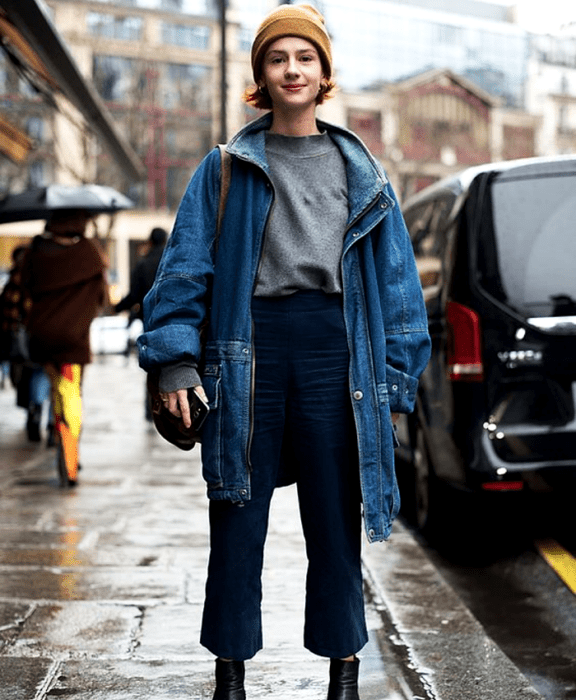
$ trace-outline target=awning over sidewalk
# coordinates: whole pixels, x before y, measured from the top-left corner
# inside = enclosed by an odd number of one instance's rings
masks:
[[[145,167],[130,145],[117,129],[108,111],[91,83],[87,82],[81,74],[75,62],[48,16],[38,0],[0,0],[0,6],[5,12],[0,28],[0,32],[16,47],[28,66],[42,78],[47,84],[60,91],[82,114],[94,132],[98,135],[117,163],[130,179],[139,181],[145,178]],[[19,131],[12,149],[23,135]],[[0,125],[0,129],[4,130],[4,125]],[[19,154],[17,148],[14,153]]]
[[[32,141],[28,136],[0,115],[0,151],[6,155],[15,162],[19,163],[25,160],[32,147]]]

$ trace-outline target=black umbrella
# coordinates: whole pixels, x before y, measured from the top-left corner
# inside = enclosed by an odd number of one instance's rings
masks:
[[[41,219],[48,219],[52,211],[72,209],[83,209],[91,214],[110,213],[134,207],[134,202],[111,187],[89,184],[91,185],[71,186],[54,184],[44,187],[33,188],[17,194],[9,194],[0,200],[0,223]]]

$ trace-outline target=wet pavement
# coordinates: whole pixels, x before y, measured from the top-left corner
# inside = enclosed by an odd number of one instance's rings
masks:
[[[143,419],[143,375],[133,358],[100,357],[87,369],[84,388],[85,423],[81,441],[81,470],[76,490],[58,488],[54,450],[26,442],[23,410],[15,408],[12,388],[0,389],[0,700],[43,700],[59,696],[89,700],[187,700],[213,697],[213,658],[198,642],[208,546],[207,504],[197,449],[185,454],[163,441]],[[361,653],[360,689],[362,700],[524,700],[541,697],[491,640],[438,573],[412,536],[399,523],[389,542],[365,547],[364,558],[370,642]],[[274,499],[263,580],[265,649],[247,664],[247,698],[319,700],[326,697],[327,663],[302,648],[303,598],[306,564],[294,488],[279,489]]]

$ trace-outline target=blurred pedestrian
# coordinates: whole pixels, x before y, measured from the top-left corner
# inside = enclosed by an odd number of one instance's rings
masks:
[[[168,235],[164,228],[156,227],[150,232],[146,252],[137,263],[131,276],[129,293],[114,306],[114,312],[130,311],[130,321],[137,319],[143,319],[143,299],[153,285],[157,269],[165,247]]]
[[[128,329],[135,319],[143,320],[143,305],[144,297],[153,285],[157,269],[165,247],[168,235],[164,228],[154,227],[151,232],[148,239],[146,252],[137,263],[131,276],[129,293],[117,303],[114,308],[115,313],[129,310]],[[145,417],[147,421],[152,422],[151,410],[145,392]],[[130,355],[130,341],[128,341],[127,355]]]
[[[241,129],[226,146],[231,158],[231,183],[218,240],[216,225],[219,198],[220,156],[216,149],[205,158],[189,183],[153,287],[144,302],[145,332],[139,339],[141,366],[148,371],[161,367],[160,388],[171,411],[190,425],[188,391],[192,386],[209,400],[210,411],[202,433],[202,463],[210,500],[211,549],[200,642],[217,656],[215,700],[244,700],[244,663],[262,647],[261,614],[261,576],[270,502],[275,487],[296,480],[308,559],[304,643],[312,653],[330,658],[328,700],[358,700],[358,652],[367,642],[361,563],[361,507],[369,541],[386,540],[400,505],[394,467],[394,423],[399,413],[413,410],[418,379],[429,358],[427,319],[411,245],[395,195],[381,167],[357,136],[345,129],[316,119],[316,106],[333,93],[331,45],[321,14],[309,5],[281,5],[265,18],[257,31],[251,52],[255,86],[246,93],[248,103],[271,112]]]
[[[84,366],[91,361],[89,334],[91,322],[108,300],[104,256],[98,243],[85,237],[86,228],[91,216],[83,209],[56,210],[47,222],[44,234],[34,237],[24,260],[23,280],[33,301],[27,323],[31,359],[45,367],[51,380],[54,417],[63,485],[76,485],[78,466],[78,443],[82,420],[81,379]]]
[[[9,278],[0,296],[0,360],[9,363],[9,370],[12,383],[17,390],[16,404],[27,411],[26,430],[29,441],[38,442],[41,438],[40,430],[44,405],[49,404],[50,390],[50,382],[42,366],[31,361],[26,326],[32,303],[28,291],[22,283],[22,268],[28,246],[21,245],[15,247],[12,253],[12,267],[9,274]],[[50,418],[48,418],[48,440],[50,443]]]
[[[22,284],[22,265],[27,247],[23,244],[13,248],[11,256],[12,264],[7,281],[0,295],[0,360],[18,365],[29,359],[28,342],[25,325],[31,304],[31,300]],[[18,383],[20,371],[16,366],[11,369],[11,377],[15,387]]]

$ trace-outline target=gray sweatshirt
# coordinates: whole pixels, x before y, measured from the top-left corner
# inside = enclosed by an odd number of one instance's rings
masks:
[[[340,152],[327,133],[302,137],[292,137],[266,133],[266,152],[275,193],[275,200],[266,232],[255,292],[256,296],[284,296],[300,290],[322,290],[328,293],[342,293],[340,262],[348,214],[347,182],[344,162]],[[160,390],[166,392],[194,386],[202,383],[195,364],[179,362],[162,368],[160,376]]]
[[[339,150],[327,133],[302,137],[293,137],[266,133],[266,153],[275,193],[275,201],[265,235],[261,262],[255,292],[256,296],[284,296],[300,290],[322,290],[328,293],[342,293],[340,263],[344,236],[348,215],[347,182],[344,162]]]

